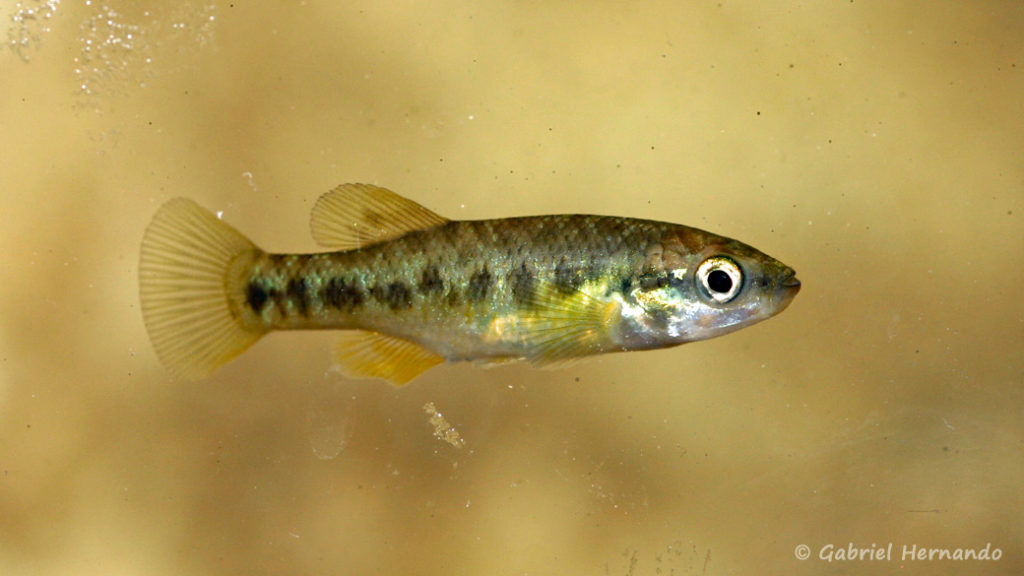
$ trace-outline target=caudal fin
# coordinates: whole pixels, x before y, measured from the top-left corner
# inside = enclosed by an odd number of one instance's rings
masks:
[[[143,318],[156,353],[170,372],[188,379],[196,379],[207,375],[254,344],[265,332],[245,329],[229,307],[225,276],[229,265],[240,253],[256,249],[255,245],[239,232],[188,198],[177,198],[169,201],[160,208],[147,228],[142,242],[139,269],[140,296]]]

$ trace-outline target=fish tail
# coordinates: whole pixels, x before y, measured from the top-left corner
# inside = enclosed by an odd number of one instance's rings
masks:
[[[139,277],[141,309],[146,327],[157,355],[171,373],[187,379],[197,379],[207,375],[254,344],[267,331],[245,327],[230,305],[228,271],[233,261],[241,254],[259,249],[242,234],[191,200],[176,197],[160,208],[145,231],[140,254]]]

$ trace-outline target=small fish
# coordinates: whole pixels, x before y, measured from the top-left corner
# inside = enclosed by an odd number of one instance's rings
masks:
[[[346,329],[336,357],[344,372],[354,377],[379,378],[401,385],[441,362],[472,360],[488,364],[525,359],[537,365],[551,365],[601,353],[662,348],[723,335],[783,312],[801,287],[793,269],[743,243],[690,227],[647,220],[591,215],[555,215],[454,222],[386,189],[366,184],[345,184],[320,197],[312,212],[311,229],[316,242],[335,251],[310,254],[277,254],[265,252],[232,227],[187,198],[171,199],[158,210],[143,237],[139,270],[141,310],[156,353],[171,372],[188,379],[204,377],[274,330],[307,329]]]

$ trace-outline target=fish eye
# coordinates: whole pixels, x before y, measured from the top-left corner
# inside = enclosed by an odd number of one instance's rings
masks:
[[[697,270],[697,278],[704,293],[717,303],[724,304],[734,299],[739,293],[743,284],[743,274],[741,268],[732,260],[723,256],[714,256],[701,263]]]

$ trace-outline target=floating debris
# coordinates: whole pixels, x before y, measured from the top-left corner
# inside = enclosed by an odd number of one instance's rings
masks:
[[[437,409],[433,402],[428,402],[423,406],[423,410],[430,416],[429,421],[434,429],[434,436],[456,448],[461,448],[465,445],[465,441],[458,432]]]

